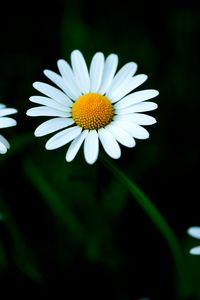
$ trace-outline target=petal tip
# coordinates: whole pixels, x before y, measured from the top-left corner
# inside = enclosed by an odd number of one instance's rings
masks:
[[[32,110],[33,109],[28,109],[26,112],[27,117],[28,116],[32,116],[31,112]]]
[[[44,72],[43,73],[46,75],[48,75],[50,71],[51,70],[46,69],[42,71]]]
[[[200,255],[200,247],[198,246],[196,247],[195,247],[191,249],[190,249],[189,253],[192,255]]]
[[[91,161],[87,159],[86,160],[87,164],[92,165],[96,162],[97,159]]]
[[[34,82],[32,85],[36,90],[38,86],[39,83],[40,85],[40,82],[38,81]]]
[[[47,140],[47,143],[45,145],[45,149],[48,150],[53,150],[51,149],[51,145]]]
[[[39,137],[43,135],[40,133],[41,132],[36,129],[34,132],[34,135],[37,137]]]

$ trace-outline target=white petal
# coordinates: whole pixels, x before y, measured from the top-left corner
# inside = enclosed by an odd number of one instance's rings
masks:
[[[48,84],[41,82],[34,82],[33,85],[34,88],[47,96],[64,105],[66,105],[70,106],[74,103],[67,97],[67,95],[63,93],[63,92],[52,86]]]
[[[157,90],[151,89],[147,89],[149,90],[144,90],[135,92],[125,97],[117,103],[115,105],[116,108],[123,108],[128,107],[141,102],[155,97],[158,96],[159,92]]]
[[[121,155],[121,151],[119,145],[116,140],[111,133],[107,130],[103,128],[100,128],[98,131],[99,138],[105,151],[108,155],[114,159],[118,159]]]
[[[122,98],[136,88],[148,79],[147,75],[141,74],[140,74],[131,78],[130,77],[128,81],[124,81],[123,84],[122,84],[114,90],[113,91],[111,96],[112,100],[112,103],[116,102]]]
[[[198,226],[192,226],[194,227],[190,227],[187,231],[187,233],[191,236],[195,238],[200,239],[200,227]]]
[[[17,110],[13,108],[4,108],[0,109],[0,117],[10,115],[18,112],[17,111]]]
[[[103,53],[99,52],[97,52],[93,57],[92,62],[91,60],[90,73],[90,91],[93,92],[97,92],[101,84],[103,71],[104,67],[104,57]]]
[[[17,123],[15,120],[9,117],[1,117],[0,120],[0,128],[5,128],[15,126]]]
[[[0,103],[0,108],[5,108],[7,106],[4,104]]]
[[[5,154],[7,152],[7,148],[0,140],[0,154]]]
[[[47,150],[51,150],[56,149],[68,143],[74,139],[79,135],[82,130],[82,128],[77,126],[74,126],[61,131],[48,140],[45,146],[45,147]]]
[[[118,115],[131,114],[129,113],[140,112],[151,111],[157,109],[158,105],[156,103],[152,102],[141,102],[143,103],[139,103],[126,108],[122,109],[115,108],[115,113]]]
[[[126,82],[133,76],[137,69],[137,64],[133,62],[131,62],[126,64],[117,72],[117,73],[114,78],[112,82],[110,87],[106,93],[106,95],[112,102],[112,96],[114,92],[115,94],[116,89],[119,89],[121,85],[122,85]]]
[[[90,130],[88,134],[85,139],[84,146],[84,153],[85,159],[88,164],[94,164],[97,159],[99,151],[99,144],[98,135],[96,130]]]
[[[35,133],[34,131],[35,136],[40,137],[38,136],[43,136],[56,131],[64,128],[69,126],[73,124],[74,122],[72,118],[54,118],[49,120],[45,122],[44,122],[36,128]]]
[[[86,63],[84,58],[82,54],[79,50],[74,50],[71,54],[71,62],[73,70],[76,80],[76,82],[79,87],[83,93],[88,93],[90,90],[90,80],[88,71]]]
[[[139,125],[135,124],[131,122],[121,121],[115,121],[115,125],[123,129],[132,136],[138,139],[145,139],[149,138],[149,134],[147,130]]]
[[[125,131],[121,128],[117,126],[115,126],[115,122],[113,122],[105,127],[105,129],[109,131],[114,137],[118,142],[127,147],[129,147],[131,148],[135,146],[135,141],[132,136]]]
[[[74,159],[80,148],[87,135],[89,131],[87,130],[85,130],[81,132],[79,136],[74,139],[70,145],[66,154],[66,161],[70,162]]]
[[[200,255],[200,246],[199,246],[192,248],[189,252],[190,254],[195,255]]]
[[[69,96],[68,94],[68,90],[67,89],[63,79],[62,76],[61,76],[54,72],[50,70],[45,70],[43,71],[46,76],[47,77],[53,82],[60,88]]]
[[[55,109],[44,106],[38,106],[40,107],[35,107],[28,110],[27,110],[26,114],[29,116],[44,116],[61,117],[67,117],[71,116],[71,113],[67,112],[60,111]]]
[[[73,98],[71,99],[76,99],[81,95],[81,91],[76,83],[76,80],[71,68],[67,62],[65,60],[61,59],[57,61],[58,68],[67,86],[70,91],[71,95],[73,95]]]
[[[145,114],[139,113],[134,113],[132,114],[116,115],[115,115],[113,119],[115,120],[122,121],[130,121],[138,124],[139,125],[151,125],[156,123],[156,119],[153,117]]]
[[[64,93],[72,99],[76,99],[77,97],[77,96],[76,92],[73,91],[73,87],[72,89],[69,84],[63,77],[52,71],[48,70],[44,70],[44,74],[51,80],[60,88],[64,91]]]
[[[108,90],[110,86],[117,68],[118,64],[118,56],[115,54],[111,54],[106,58],[103,72],[102,81],[101,85],[98,91],[98,93],[102,94],[103,95]]]
[[[61,104],[50,98],[42,96],[31,96],[29,99],[31,102],[39,104],[52,108],[54,108],[61,111],[71,111],[71,109],[66,103],[65,105]]]
[[[7,142],[7,138],[6,140],[1,134],[0,136],[0,142],[4,144],[7,149],[11,148],[10,147],[10,145],[8,141]]]

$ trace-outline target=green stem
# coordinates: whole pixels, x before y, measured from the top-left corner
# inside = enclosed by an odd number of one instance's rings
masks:
[[[156,227],[160,232],[166,241],[173,257],[176,266],[179,282],[179,286],[180,292],[183,297],[187,297],[190,292],[190,288],[188,280],[187,272],[182,251],[178,241],[175,235],[169,225],[165,219],[159,211],[141,189],[131,180],[116,166],[106,157],[102,155],[100,158],[107,168],[111,170],[112,172],[118,179],[129,191],[134,197],[136,201],[137,201],[147,214]]]

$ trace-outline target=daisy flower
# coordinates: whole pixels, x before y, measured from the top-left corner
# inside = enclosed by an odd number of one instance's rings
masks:
[[[187,233],[191,236],[195,238],[200,239],[200,227],[198,226],[192,226],[194,227],[190,227],[187,231]],[[190,249],[190,254],[196,255],[200,255],[200,246],[196,246],[198,247],[194,247]]]
[[[29,100],[42,106],[32,108],[27,111],[27,116],[48,116],[52,118],[38,126],[34,134],[38,137],[46,135],[61,130],[48,140],[45,146],[47,150],[52,150],[60,147],[70,142],[66,155],[66,160],[69,162],[74,159],[82,144],[86,162],[92,164],[96,161],[98,156],[100,143],[108,155],[114,159],[118,159],[122,153],[119,144],[132,148],[136,145],[135,139],[147,139],[149,135],[148,131],[140,125],[150,125],[156,122],[155,118],[142,113],[157,109],[157,104],[148,100],[155,97],[159,94],[157,90],[153,89],[148,89],[140,91],[131,92],[147,80],[147,75],[142,74],[136,75],[137,65],[134,61],[126,64],[116,73],[118,62],[118,56],[115,54],[110,54],[105,60],[103,53],[97,52],[93,57],[88,70],[83,54],[78,50],[74,50],[71,54],[71,66],[63,59],[58,60],[57,64],[60,75],[50,70],[44,70],[44,73],[57,87],[41,82],[34,82],[33,87],[46,96],[31,96]]]
[[[0,129],[9,127],[14,126],[16,125],[16,121],[12,118],[6,116],[13,114],[17,112],[17,110],[13,108],[5,108],[7,107],[3,104],[0,104]],[[1,135],[0,136],[0,154],[5,154],[10,147],[10,145],[8,141]]]

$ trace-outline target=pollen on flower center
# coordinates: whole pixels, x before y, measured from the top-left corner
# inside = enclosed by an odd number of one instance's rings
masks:
[[[114,109],[112,104],[108,98],[107,97],[97,93],[90,92],[90,93],[85,94],[80,96],[73,105],[72,108],[72,117],[77,125],[85,129],[93,130],[94,129],[98,129],[105,126],[110,123],[113,117],[114,113]]]

